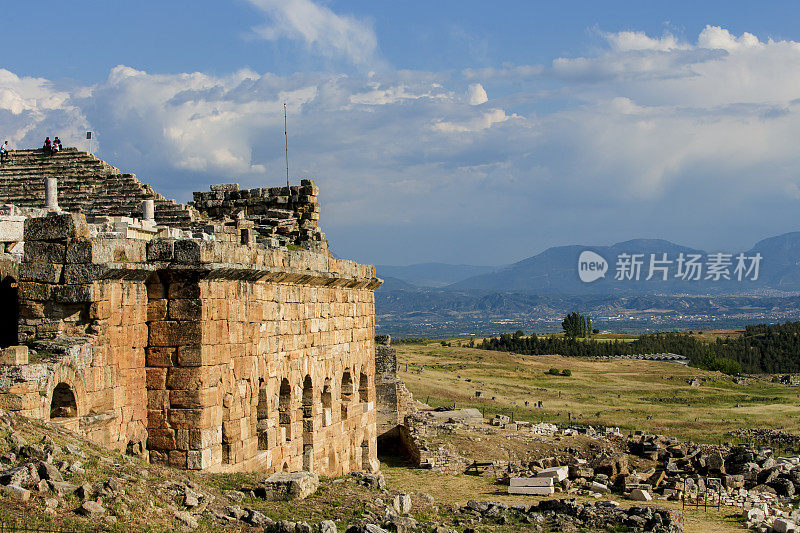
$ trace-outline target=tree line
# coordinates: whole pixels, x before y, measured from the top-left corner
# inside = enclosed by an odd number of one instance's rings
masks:
[[[630,342],[617,340],[601,341],[571,336],[558,337],[554,336],[538,336],[534,334],[526,337],[519,331],[513,334],[506,334],[486,339],[476,346],[481,349],[503,351],[529,355],[540,355],[557,354],[569,357],[607,357],[659,353],[672,353],[686,356],[692,365],[701,368],[733,374],[741,373],[742,367],[738,360],[716,352],[716,345],[703,342],[692,336],[684,333],[662,333],[644,334]]]

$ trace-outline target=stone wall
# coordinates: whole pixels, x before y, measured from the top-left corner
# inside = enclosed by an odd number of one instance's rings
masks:
[[[404,383],[397,375],[397,362],[396,349],[391,346],[391,338],[387,335],[380,335],[376,337],[375,357],[375,376],[377,396],[377,432],[379,437],[385,435],[388,439],[397,437],[396,427],[404,423],[405,418],[413,409],[413,397],[406,387]]]
[[[19,268],[20,339],[34,347],[45,341],[71,349],[80,345],[85,356],[80,365],[58,358],[34,370],[34,363],[7,368],[7,375],[23,375],[24,387],[0,387],[6,407],[48,420],[56,386],[68,387],[78,403],[74,417],[58,421],[116,448],[149,453],[150,460],[184,468],[218,471],[307,469],[331,476],[354,470],[377,471],[374,342],[374,291],[380,284],[372,267],[304,250],[272,249],[242,238],[218,240],[159,238],[98,237],[83,215],[53,213],[25,221],[25,253]]]
[[[302,180],[300,186],[283,187],[240,190],[238,184],[211,185],[209,192],[193,192],[194,200],[191,205],[204,215],[212,219],[236,218],[240,215],[254,222],[256,231],[262,239],[274,239],[281,245],[292,244],[304,246],[324,242],[324,235],[317,226],[321,206],[317,202],[318,189],[312,180]]]

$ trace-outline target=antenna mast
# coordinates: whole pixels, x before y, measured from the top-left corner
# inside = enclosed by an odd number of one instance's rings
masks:
[[[287,107],[284,101],[284,117],[285,149],[286,174],[287,194],[290,198],[291,196],[289,181],[289,173],[288,150],[288,144],[287,121]]]

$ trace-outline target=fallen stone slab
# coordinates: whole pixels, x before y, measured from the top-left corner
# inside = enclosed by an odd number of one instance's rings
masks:
[[[304,471],[290,473],[282,472],[277,472],[271,475],[265,482],[266,500],[276,501],[298,499],[303,499],[317,491],[319,484],[319,479],[317,475],[313,473]]]
[[[536,477],[549,477],[553,479],[558,482],[562,481],[568,477],[569,471],[569,466],[557,466],[559,467],[546,468],[537,473]]]
[[[3,487],[3,493],[11,498],[21,501],[28,501],[30,498],[30,491],[19,486],[11,484],[7,486]]]
[[[795,523],[787,519],[777,518],[774,522],[772,528],[777,533],[792,533],[797,532],[797,527]]]
[[[651,501],[652,497],[648,491],[641,489],[635,489],[631,491],[630,498],[636,501]]]

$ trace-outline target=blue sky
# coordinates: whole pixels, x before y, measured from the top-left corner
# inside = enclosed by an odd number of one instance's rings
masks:
[[[709,250],[745,250],[760,238],[799,229],[800,157],[795,140],[800,123],[800,4],[793,2],[426,2],[274,0],[184,1],[130,3],[90,1],[54,4],[45,9],[6,9],[0,43],[0,135],[19,147],[37,145],[49,133],[81,147],[81,131],[96,131],[95,153],[181,201],[212,183],[235,180],[248,187],[280,184],[282,173],[282,102],[289,103],[292,178],[315,177],[322,190],[322,224],[337,255],[374,263],[403,264],[431,261],[502,265],[559,244],[606,244],[638,237],[658,237]]]

